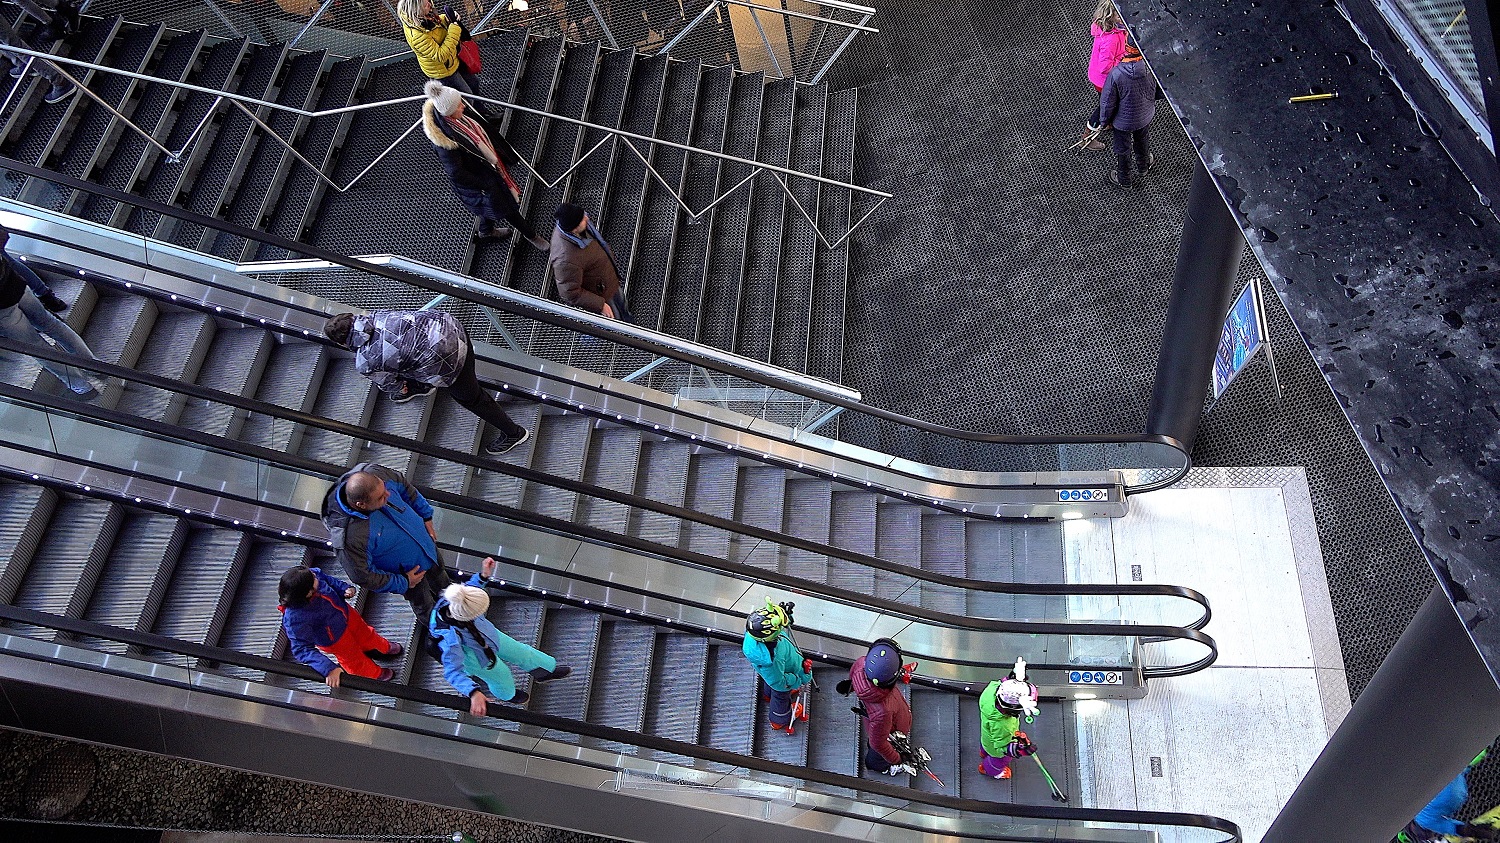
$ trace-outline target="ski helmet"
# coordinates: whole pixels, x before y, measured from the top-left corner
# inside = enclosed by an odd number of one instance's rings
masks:
[[[876,641],[868,650],[863,667],[864,676],[876,687],[893,687],[899,679],[903,670],[903,656],[897,644],[893,640],[883,638]]]
[[[1038,710],[1039,692],[1035,685],[1027,681],[1013,678],[1002,679],[996,695],[996,704],[1001,711],[1014,715],[1024,714],[1028,719],[1035,716]]]
[[[779,605],[772,603],[768,598],[766,607],[753,612],[747,617],[746,626],[747,631],[755,640],[765,643],[775,640],[783,629],[790,626],[790,621],[784,608]]]

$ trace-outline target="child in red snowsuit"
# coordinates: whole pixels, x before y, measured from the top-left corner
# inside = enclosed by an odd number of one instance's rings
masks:
[[[330,687],[339,687],[341,674],[345,672],[386,682],[394,677],[393,669],[376,666],[370,658],[397,658],[403,654],[405,648],[380,636],[346,601],[354,596],[355,588],[317,568],[298,566],[285,571],[278,585],[282,625],[296,659],[321,673]]]

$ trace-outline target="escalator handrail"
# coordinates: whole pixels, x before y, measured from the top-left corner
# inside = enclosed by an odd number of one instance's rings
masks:
[[[915,789],[721,750],[671,739],[534,712],[519,707],[490,704],[488,716],[550,730],[686,756],[717,763],[949,809],[984,814],[1037,819],[1089,821],[1199,827],[1232,835],[1225,843],[1240,843],[1240,830],[1235,823],[1210,815],[1173,812],[1004,804],[973,799],[926,793]],[[111,640],[144,649],[157,650],[307,681],[322,681],[322,675],[303,665],[103,624],[0,604],[0,620],[49,628],[72,635]],[[395,698],[409,702],[462,711],[468,710],[468,698],[349,675],[340,681],[351,689]],[[257,700],[265,704],[307,711],[289,701]],[[120,674],[159,683],[170,682],[164,677]],[[239,698],[235,695],[195,684],[192,689]],[[315,713],[349,719],[321,708]],[[507,749],[524,754],[544,754],[533,750]],[[466,741],[462,736],[444,735],[444,739]],[[385,722],[380,725],[401,730],[401,725]],[[588,764],[572,756],[557,759]]]
[[[472,454],[278,405],[85,357],[72,355],[52,347],[25,343],[0,337],[0,351],[33,356],[94,371],[111,377],[244,410],[322,430],[387,445],[475,469],[481,469],[657,513],[940,585],[988,593],[1057,596],[1155,596],[1185,599],[1200,605],[1203,614],[1184,628],[1203,629],[1213,614],[1206,595],[1188,587],[1163,584],[1128,583],[1112,584],[1006,583],[971,579],[927,570],[775,530],[756,526],[580,480],[558,477],[527,467],[482,459]],[[88,413],[120,425],[130,418],[141,422],[144,429],[179,439],[189,429],[82,403]],[[0,393],[15,398],[32,399],[32,393],[0,383]],[[326,471],[331,464],[309,460],[310,470]],[[275,452],[277,461],[296,461],[297,455]],[[251,445],[235,442],[234,448],[203,442],[230,451]]]
[[[0,168],[19,172],[229,234],[306,255],[461,300],[471,301],[509,313],[749,380],[767,386],[941,436],[975,443],[1038,446],[1081,444],[1161,444],[1174,448],[1182,455],[1183,469],[1174,476],[1130,490],[1138,493],[1167,487],[1180,480],[1191,466],[1191,458],[1183,444],[1169,436],[1155,433],[1056,437],[1031,437],[969,431],[931,422],[867,404],[835,392],[818,392],[799,382],[780,379],[757,368],[735,369],[717,356],[710,357],[696,351],[679,338],[608,319],[561,308],[542,307],[525,301],[534,297],[501,288],[503,293],[472,289],[387,266],[376,265],[326,249],[193,212],[22,162],[6,156],[0,156]]]
[[[529,512],[504,505],[433,490],[428,498],[451,508],[468,510],[557,533],[588,539],[592,543],[617,546],[754,581],[767,583],[794,592],[812,594],[840,603],[876,610],[882,613],[945,628],[991,632],[1187,640],[1207,648],[1203,658],[1182,665],[1148,668],[1147,678],[1187,675],[1210,667],[1219,656],[1215,640],[1199,630],[1165,625],[1006,620],[957,615],[797,578],[782,573],[557,518]],[[80,400],[39,394],[0,382],[0,397],[41,406],[50,410],[86,417],[149,433],[329,477],[338,477],[345,471],[342,467],[99,407]],[[105,465],[104,470],[148,477],[172,485],[230,499],[237,498],[218,490]],[[92,466],[96,464],[44,449],[11,444],[12,448]],[[318,521],[319,513],[259,502],[255,505],[288,512]],[[459,548],[466,553],[474,553],[473,548]],[[0,349],[9,345],[0,338]]]

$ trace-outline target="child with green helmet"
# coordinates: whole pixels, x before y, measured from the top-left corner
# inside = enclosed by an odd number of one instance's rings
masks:
[[[811,681],[811,661],[807,660],[784,632],[792,626],[792,603],[775,603],[768,597],[765,608],[754,611],[747,617],[746,630],[741,651],[754,667],[769,690],[769,720],[773,730],[791,732],[792,696]]]

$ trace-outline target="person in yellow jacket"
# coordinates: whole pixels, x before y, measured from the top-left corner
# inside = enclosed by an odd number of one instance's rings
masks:
[[[470,94],[479,94],[478,78],[467,69],[459,59],[458,51],[465,32],[463,23],[450,8],[439,14],[430,0],[400,0],[398,10],[406,40],[416,56],[420,68],[425,75],[459,91]]]

